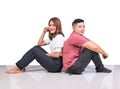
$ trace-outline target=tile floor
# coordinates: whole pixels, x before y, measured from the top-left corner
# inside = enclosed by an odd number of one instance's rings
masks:
[[[1,65],[0,68],[0,89],[120,89],[120,65],[106,65],[107,68],[112,69],[112,73],[96,73],[93,65],[89,65],[83,73],[82,75],[70,75],[66,73],[63,72],[59,73],[49,73],[46,71],[40,66],[36,65],[37,66],[32,65],[28,67],[27,66],[27,71],[23,73],[19,74],[6,74],[5,71],[15,66],[9,65]]]

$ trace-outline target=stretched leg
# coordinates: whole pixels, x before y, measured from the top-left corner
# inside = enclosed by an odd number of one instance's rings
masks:
[[[10,74],[14,74],[23,72],[23,68],[24,70],[26,66],[34,60],[34,54],[33,56],[32,51],[36,46],[32,48],[24,54],[22,58],[16,63],[16,67],[15,67],[11,69],[6,71],[6,72]]]
[[[60,71],[61,66],[62,62],[61,59],[55,60],[52,59],[46,55],[47,52],[39,46],[36,46],[34,47],[27,52],[22,58],[23,59],[19,60],[16,64],[18,66],[12,69],[7,71],[7,73],[18,73],[23,72],[24,68],[35,59],[47,70],[53,72],[57,71],[55,72]]]

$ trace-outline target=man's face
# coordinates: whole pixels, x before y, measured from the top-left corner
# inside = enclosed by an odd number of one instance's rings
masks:
[[[73,25],[73,30],[77,33],[83,35],[85,31],[85,24],[82,22],[78,23]]]

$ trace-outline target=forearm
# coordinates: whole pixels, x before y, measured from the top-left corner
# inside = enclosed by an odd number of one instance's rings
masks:
[[[96,46],[96,48],[92,50],[98,53],[102,54],[102,56],[104,59],[108,58],[108,55],[99,45],[95,44]]]
[[[41,35],[37,44],[37,45],[41,46],[43,42],[44,37],[46,32],[43,31]]]
[[[107,54],[101,47],[94,42],[92,41],[90,41],[86,43],[85,42],[84,47],[89,49],[95,52],[102,54],[102,55]]]
[[[103,55],[107,53],[102,49],[102,48],[98,46],[99,47],[93,50],[96,51],[98,53],[102,54]]]

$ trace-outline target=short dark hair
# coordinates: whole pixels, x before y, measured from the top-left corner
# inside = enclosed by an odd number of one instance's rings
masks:
[[[80,18],[76,19],[72,22],[72,26],[75,24],[82,22],[84,22],[84,20],[82,19],[78,19]]]

